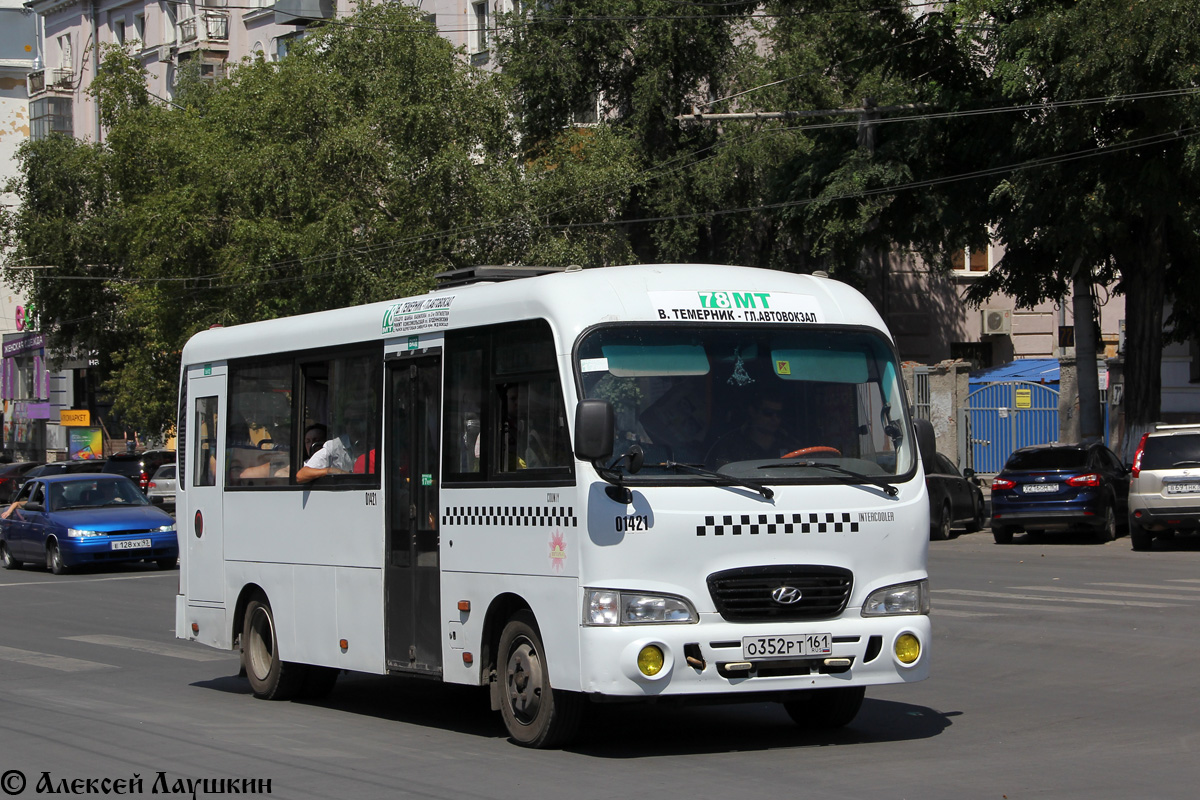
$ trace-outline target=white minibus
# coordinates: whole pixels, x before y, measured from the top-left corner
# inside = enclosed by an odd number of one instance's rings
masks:
[[[856,289],[827,278],[729,266],[673,264],[550,271],[492,267],[458,271],[439,289],[418,297],[204,331],[191,338],[182,353],[177,510],[181,563],[176,635],[222,649],[238,648],[254,695],[273,700],[324,694],[344,670],[486,686],[514,742],[545,748],[569,741],[590,701],[779,701],[800,726],[829,729],[852,721],[868,686],[919,681],[929,672],[928,503],[917,443],[932,433],[910,419],[894,345],[878,313]]]

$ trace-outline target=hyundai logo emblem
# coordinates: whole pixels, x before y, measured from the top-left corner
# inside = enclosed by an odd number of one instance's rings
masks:
[[[776,588],[771,592],[772,599],[777,603],[783,605],[790,605],[799,602],[802,598],[802,593],[800,589],[790,586],[784,585]]]

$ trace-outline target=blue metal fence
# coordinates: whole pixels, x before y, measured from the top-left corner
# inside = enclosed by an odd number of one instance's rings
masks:
[[[972,464],[977,473],[998,473],[1013,450],[1029,445],[1056,442],[1059,436],[1058,385],[1016,380],[985,384],[968,395],[966,405]]]

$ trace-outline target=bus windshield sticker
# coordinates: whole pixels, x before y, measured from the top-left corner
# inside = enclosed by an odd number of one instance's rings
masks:
[[[451,295],[401,301],[390,306],[384,312],[382,320],[382,334],[390,334],[449,327],[450,307],[455,296]]]
[[[709,291],[687,292],[648,292],[649,298],[660,320],[683,321],[764,323],[822,323],[820,304],[812,296],[789,293],[745,291]]]
[[[580,363],[580,368],[583,373],[601,372],[608,371],[608,358],[592,358],[582,359]]]

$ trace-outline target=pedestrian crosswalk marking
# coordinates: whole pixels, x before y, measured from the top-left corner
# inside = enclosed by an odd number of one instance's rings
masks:
[[[62,672],[81,672],[117,668],[113,665],[9,647],[0,646],[0,660],[8,661]]]
[[[172,645],[163,643],[120,636],[102,635],[82,635],[82,636],[63,637],[67,640],[112,647],[193,661],[218,661],[230,659],[232,654],[216,651],[195,649],[182,645]]]
[[[1169,586],[1165,587],[1160,584],[1143,584],[1127,583],[1105,582],[1095,582],[1087,584],[1093,586],[1108,586],[1120,588],[1143,589],[1155,589],[1160,590],[1167,588],[1179,591],[1189,591],[1200,592],[1200,586],[1195,587],[1185,586]]]
[[[1175,595],[1159,593],[1133,592],[1116,592],[1105,589],[1085,589],[1051,586],[1017,586],[1012,588],[1020,590],[1053,592],[1067,594],[1083,594],[1087,595],[1104,594],[1110,597],[1123,598],[1133,598],[1192,601],[1198,598],[1185,595]]]
[[[944,605],[961,606],[1026,611],[1036,607],[1028,604],[1006,603],[987,600],[969,600],[939,596],[940,590],[934,590],[935,599],[934,604],[934,610],[936,614]],[[1082,611],[1083,609],[1060,606],[1042,606],[1041,610],[1072,613]]]
[[[1014,600],[1031,600],[1041,602],[1055,602],[1154,608],[1179,607],[1180,603],[1157,603],[1145,601],[1108,599],[1077,597],[1066,597],[1044,596],[962,589],[941,589],[936,591],[947,593],[972,597],[991,597]]]

